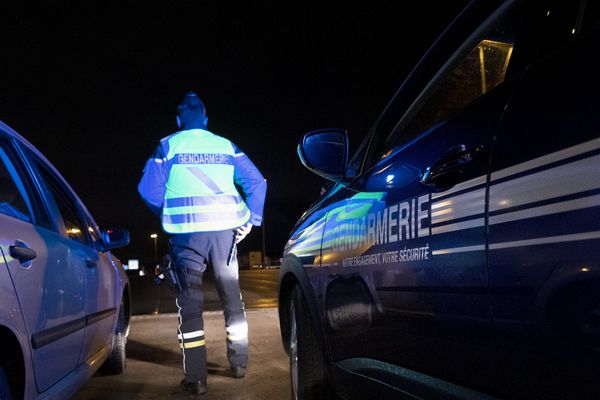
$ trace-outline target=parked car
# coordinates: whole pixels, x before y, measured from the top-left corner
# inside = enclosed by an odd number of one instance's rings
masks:
[[[344,130],[326,129],[305,134],[297,149],[302,162],[309,170],[336,183],[299,219],[286,245],[280,273],[279,311],[282,340],[290,358],[293,399],[322,399],[334,393],[344,399],[387,398],[514,398],[533,399],[600,398],[600,186],[600,59],[594,56],[600,50],[599,7],[594,1],[472,1],[454,20],[415,67],[370,130],[354,156],[348,162],[348,135]],[[400,51],[403,38],[398,38],[396,51]]]
[[[130,300],[128,280],[121,263],[109,250],[129,244],[129,232],[116,228],[101,231],[86,208],[69,185],[47,159],[27,141],[4,123],[0,123],[0,399],[68,398],[101,367],[108,373],[120,373],[125,369]]]

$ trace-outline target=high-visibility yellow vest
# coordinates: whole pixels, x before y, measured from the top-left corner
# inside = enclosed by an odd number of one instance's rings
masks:
[[[243,225],[250,219],[251,212],[237,190],[234,183],[234,163],[236,155],[235,148],[229,140],[202,129],[183,130],[162,140],[162,145],[166,152],[163,162],[170,164],[165,190],[162,212],[162,225],[166,232],[175,234],[233,229]]]

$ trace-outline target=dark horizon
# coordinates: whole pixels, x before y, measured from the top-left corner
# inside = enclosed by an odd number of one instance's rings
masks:
[[[302,212],[317,199],[323,180],[302,167],[296,153],[296,144],[304,133],[318,128],[335,127],[349,130],[353,150],[421,56],[466,3],[439,1],[402,5],[386,0],[375,7],[364,4],[279,5],[233,4],[198,2],[196,8],[177,6],[146,8],[143,15],[136,9],[87,9],[36,8],[35,13],[23,7],[5,12],[3,43],[4,52],[0,118],[36,146],[57,168],[82,199],[100,226],[123,226],[132,232],[132,244],[114,252],[124,262],[133,257],[150,264],[154,258],[152,233],[159,233],[159,256],[168,250],[159,220],[144,205],[136,190],[145,162],[161,138],[175,132],[176,106],[188,90],[195,90],[207,106],[209,130],[226,137],[244,150],[265,176],[269,184],[265,209],[266,254],[279,258],[290,231]],[[262,248],[262,231],[257,227],[240,246],[240,253]]]

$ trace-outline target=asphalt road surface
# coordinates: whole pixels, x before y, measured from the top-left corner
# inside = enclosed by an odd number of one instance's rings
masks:
[[[208,360],[208,394],[194,397],[200,399],[265,400],[290,399],[289,363],[281,342],[276,305],[276,297],[278,270],[241,271],[240,280],[244,300],[246,304],[249,327],[249,364],[246,378],[236,379],[231,376],[226,356],[224,320],[216,292],[209,278],[205,282],[205,293],[208,311],[204,313]],[[127,346],[127,368],[124,374],[115,376],[96,375],[74,396],[73,400],[136,399],[188,399],[192,396],[179,389],[179,381],[183,378],[181,353],[177,337],[178,315],[170,312],[171,295],[167,288],[161,289],[132,280],[133,303],[135,310]]]

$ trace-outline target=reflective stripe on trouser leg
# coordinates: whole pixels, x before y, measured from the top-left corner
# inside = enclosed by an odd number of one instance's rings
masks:
[[[220,299],[224,309],[225,322],[227,333],[227,354],[229,362],[232,367],[239,366],[246,367],[248,358],[248,327],[246,319],[245,310],[240,291],[237,259],[234,257],[231,264],[227,265],[228,258],[234,236],[233,231],[216,232],[215,242],[211,251],[210,260],[214,268],[215,282]]]
[[[187,381],[193,382],[206,379],[207,375],[206,367],[207,353],[205,344],[204,329],[204,325],[202,316],[203,306],[203,298],[202,291],[196,288],[201,285],[201,278],[195,274],[189,274],[188,279],[192,285],[177,295],[177,305],[179,309],[179,322],[178,337],[183,356],[183,365],[185,376]]]
[[[238,316],[228,318],[229,322],[226,324],[227,338],[227,356],[231,366],[240,366],[247,367],[248,351],[248,326],[245,318],[245,314],[238,314]]]

